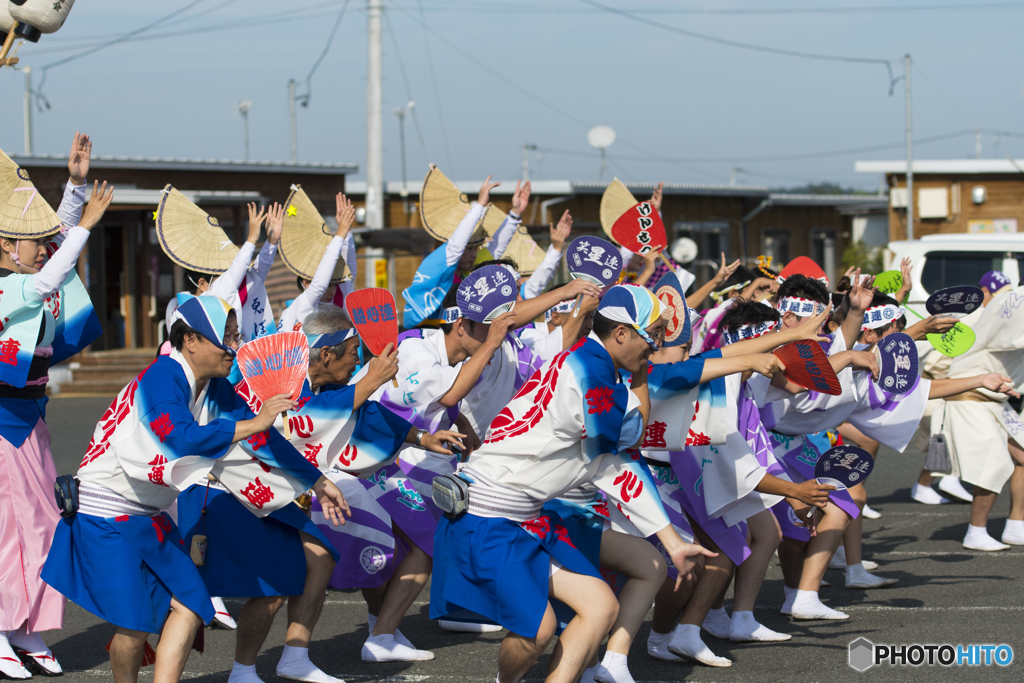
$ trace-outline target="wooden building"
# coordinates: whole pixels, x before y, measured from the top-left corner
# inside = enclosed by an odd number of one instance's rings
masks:
[[[1010,159],[963,159],[959,160],[917,160],[913,161],[914,183],[914,199],[913,234],[915,238],[942,233],[1002,234],[1024,232],[1024,162]],[[883,174],[889,190],[888,237],[890,241],[907,239],[907,166],[905,161],[858,161],[855,165],[856,172]]]

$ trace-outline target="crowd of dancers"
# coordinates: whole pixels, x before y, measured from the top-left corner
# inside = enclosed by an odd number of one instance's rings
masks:
[[[113,189],[96,182],[85,205],[92,140],[76,133],[69,159],[70,178],[57,212],[50,210],[25,173],[2,153],[0,172],[11,177],[0,222],[0,673],[14,680],[62,672],[39,633],[61,628],[67,598],[117,628],[108,646],[114,681],[136,683],[142,665],[155,664],[155,683],[177,681],[206,624],[237,629],[230,683],[259,683],[255,665],[276,614],[287,601],[287,634],[276,675],[313,683],[337,682],[309,660],[308,648],[328,589],[361,589],[367,608],[364,662],[433,660],[399,629],[404,615],[430,580],[430,617],[451,632],[506,631],[495,666],[499,683],[519,682],[557,635],[547,681],[631,683],[629,648],[653,604],[648,656],[728,668],[702,636],[756,643],[790,640],[754,619],[760,588],[775,554],[782,567],[786,596],[778,611],[797,620],[846,620],[818,597],[828,567],[843,567],[846,589],[877,589],[892,585],[861,552],[862,518],[870,512],[863,483],[843,490],[816,481],[814,464],[832,446],[851,442],[876,455],[881,443],[902,453],[927,415],[951,455],[947,472],[924,470],[912,493],[922,504],[949,502],[931,486],[933,474],[945,474],[939,490],[973,502],[965,547],[989,552],[1024,543],[1024,450],[1015,439],[1023,426],[1012,402],[1024,372],[1024,292],[998,271],[983,277],[984,305],[963,320],[978,336],[970,352],[953,359],[925,350],[910,390],[891,394],[881,387],[875,345],[896,332],[917,340],[949,330],[957,319],[937,316],[909,322],[902,304],[914,264],[903,262],[903,289],[887,296],[853,268],[835,284],[808,258],[775,271],[769,261],[725,263],[706,284],[653,250],[641,256],[622,249],[619,281],[602,288],[585,278],[550,287],[573,227],[568,211],[551,230],[551,247],[528,277],[506,253],[530,199],[530,182],[519,183],[500,227],[480,238],[493,184],[488,178],[447,240],[425,259],[407,291],[399,343],[372,357],[343,307],[357,277],[353,205],[339,193],[334,234],[319,254],[315,274],[295,266],[300,293],[275,320],[263,287],[284,231],[285,206],[249,207],[249,238],[226,269],[193,262],[188,284],[167,309],[168,340],[153,363],[122,390],[99,421],[76,475],[58,478],[49,449],[45,393],[48,368],[86,347],[101,330],[74,264],[111,201]],[[309,368],[300,394],[258,398],[237,370],[238,347],[277,330],[302,331],[309,342]],[[789,380],[775,348],[806,339],[820,344],[842,387],[837,395],[811,391]],[[1007,480],[1013,501],[1001,542],[988,535],[987,516]],[[687,296],[681,309],[651,291],[667,275]],[[222,597],[248,599],[237,615],[229,614]],[[660,188],[648,202],[660,212]],[[733,585],[732,615],[723,606]]]

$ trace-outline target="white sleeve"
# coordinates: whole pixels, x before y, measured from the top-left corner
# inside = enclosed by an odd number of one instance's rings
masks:
[[[75,265],[90,235],[90,231],[79,226],[75,226],[69,230],[66,237],[61,246],[45,264],[39,272],[33,276],[34,289],[40,297],[45,297],[59,289],[69,273]]]
[[[351,278],[337,285],[346,297],[354,291],[357,280],[358,272],[358,260],[354,238],[351,233],[344,239],[345,245],[342,250],[346,254],[345,262],[350,271]]]
[[[558,264],[561,257],[561,252],[550,245],[542,262],[526,282],[523,289],[523,299],[530,299],[540,295],[546,288],[552,279]]]
[[[518,227],[521,223],[521,218],[514,218],[510,212],[504,220],[492,239],[486,246],[496,260],[501,258],[508,246]]]
[[[279,329],[283,331],[291,331],[300,328],[306,317],[315,310],[328,287],[344,243],[344,239],[336,235],[328,245],[309,285],[292,303],[282,314]]]
[[[77,187],[69,180],[66,185],[61,203],[57,210],[57,214],[63,225],[68,228],[77,226],[80,222],[83,206],[85,202],[87,183]]]
[[[247,271],[256,245],[247,241],[242,246],[226,272],[216,279],[204,294],[211,295],[226,300],[238,291]]]
[[[257,260],[255,268],[255,277],[261,282],[265,281],[268,274],[273,265],[276,256],[277,246],[272,244],[268,241],[266,241],[260,251]]]
[[[456,264],[461,258],[473,234],[478,223],[483,215],[485,208],[476,202],[472,202],[469,210],[445,245],[446,263],[448,267]]]

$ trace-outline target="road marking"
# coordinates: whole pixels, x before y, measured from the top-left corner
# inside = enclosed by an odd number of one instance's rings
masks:
[[[889,551],[872,553],[870,557],[893,556],[918,556],[941,557],[966,556],[975,557],[1010,557],[1020,559],[1021,554],[1005,551],[991,552],[965,550],[961,551],[934,552],[924,551]]]

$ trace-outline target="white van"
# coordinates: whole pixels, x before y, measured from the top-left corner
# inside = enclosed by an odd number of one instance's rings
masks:
[[[898,271],[900,261],[907,256],[913,261],[913,284],[908,303],[919,314],[926,316],[925,303],[928,297],[937,290],[956,285],[978,285],[982,275],[991,270],[1000,270],[1007,274],[1013,284],[1020,282],[1024,267],[1024,234],[943,234],[926,236],[919,240],[890,242],[887,247],[892,256],[888,268]]]

